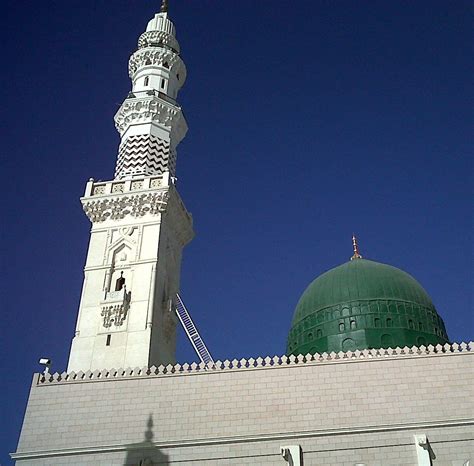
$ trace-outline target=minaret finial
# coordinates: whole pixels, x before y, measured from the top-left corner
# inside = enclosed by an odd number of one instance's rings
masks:
[[[162,0],[162,2],[160,10],[161,13],[164,13],[168,11],[168,0]]]
[[[353,233],[352,237],[353,251],[354,253],[352,257],[351,256],[351,260],[357,259],[361,259],[362,257],[359,252],[357,240],[355,235]]]

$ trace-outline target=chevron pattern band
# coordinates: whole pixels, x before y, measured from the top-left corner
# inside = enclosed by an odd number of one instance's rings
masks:
[[[133,176],[142,176],[159,175],[168,170],[173,177],[175,173],[176,155],[175,151],[170,149],[170,143],[155,136],[147,134],[148,135],[135,135],[128,138],[120,145],[115,174],[115,179],[121,179]]]

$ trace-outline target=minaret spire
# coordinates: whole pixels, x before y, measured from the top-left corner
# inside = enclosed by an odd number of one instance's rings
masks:
[[[168,0],[162,0],[160,10],[148,23],[146,30],[138,39],[138,48],[131,56],[129,62],[129,73],[132,83],[132,89],[115,116],[115,123],[121,138],[114,179],[121,180],[154,175],[162,175],[174,178],[176,166],[176,148],[187,132],[186,121],[177,100],[178,93],[186,79],[186,67],[180,56],[180,49],[174,25],[168,17]]]
[[[356,236],[353,233],[352,237],[353,251],[354,253],[352,257],[351,256],[351,260],[358,259],[362,259],[362,257],[359,252],[357,240]]]

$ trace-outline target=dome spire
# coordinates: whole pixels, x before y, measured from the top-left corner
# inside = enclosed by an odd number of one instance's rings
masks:
[[[162,3],[160,8],[160,12],[163,13],[168,12],[168,0],[162,0]]]
[[[362,257],[359,252],[357,240],[355,235],[353,233],[352,237],[353,251],[354,253],[352,257],[351,256],[351,260],[357,259],[361,259]]]

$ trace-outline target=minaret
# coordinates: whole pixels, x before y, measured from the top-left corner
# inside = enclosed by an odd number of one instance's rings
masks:
[[[161,10],[148,24],[146,30],[139,38],[137,51],[129,59],[129,73],[132,83],[132,89],[115,115],[115,125],[121,137],[114,180],[103,182],[89,181],[81,201],[85,212],[92,223],[91,236],[84,273],[84,281],[75,334],[71,349],[68,371],[83,371],[110,368],[140,367],[171,363],[175,361],[176,323],[172,298],[179,289],[180,267],[183,247],[193,238],[192,219],[182,203],[175,186],[176,147],[186,134],[187,126],[180,107],[176,102],[177,95],[186,78],[186,68],[180,56],[173,23],[168,18],[167,5],[164,1]]]

